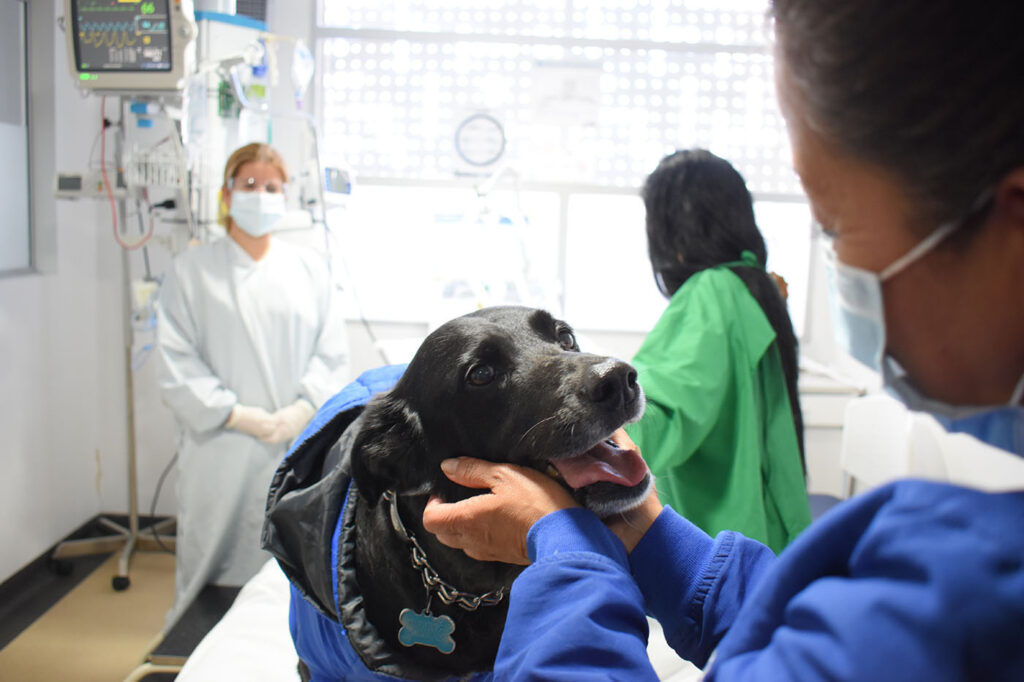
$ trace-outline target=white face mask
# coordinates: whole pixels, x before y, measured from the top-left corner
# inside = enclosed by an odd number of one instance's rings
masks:
[[[274,193],[257,191],[249,192],[236,190],[232,192],[229,214],[238,226],[249,235],[255,237],[260,237],[269,233],[285,214],[286,207],[283,193]]]

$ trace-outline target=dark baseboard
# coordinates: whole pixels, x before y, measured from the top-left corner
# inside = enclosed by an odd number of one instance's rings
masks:
[[[52,555],[58,542],[0,585],[0,650],[4,647],[90,574],[109,557],[110,553],[53,560]],[[111,532],[98,521],[102,517],[128,527],[128,515],[101,514],[84,523],[61,541],[83,539],[107,535]],[[139,521],[140,532],[152,524],[168,518],[163,516],[140,516]]]

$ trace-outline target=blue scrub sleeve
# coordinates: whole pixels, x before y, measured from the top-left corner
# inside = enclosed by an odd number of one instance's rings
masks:
[[[494,669],[495,679],[568,681],[603,680],[658,680],[647,656],[648,627],[641,593],[629,572],[627,555],[622,544],[593,513],[583,509],[570,509],[549,514],[533,525],[527,537],[528,552],[533,563],[516,580],[511,591],[509,613]]]
[[[743,615],[720,645],[706,681],[832,679],[894,681],[1024,680],[1024,651],[1021,647],[1021,624],[1024,620],[1024,544],[1019,539],[1024,507],[1022,493],[995,495],[914,481],[905,481],[857,496],[817,521],[779,557],[775,571],[748,598]]]
[[[683,658],[702,668],[731,625],[750,591],[758,584],[765,571],[775,563],[775,555],[765,545],[730,531],[720,533],[714,539],[666,506],[629,557],[631,571],[644,597],[647,610],[662,625],[667,643]]]

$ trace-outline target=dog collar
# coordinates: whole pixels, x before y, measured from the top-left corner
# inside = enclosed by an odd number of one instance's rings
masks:
[[[475,611],[482,606],[494,606],[502,601],[506,593],[505,587],[479,595],[461,591],[442,579],[437,572],[430,564],[423,549],[416,539],[406,528],[401,519],[397,504],[397,497],[393,491],[385,491],[382,496],[389,504],[391,523],[396,532],[411,545],[411,563],[414,569],[419,570],[428,593],[428,603],[431,594],[435,593],[445,605],[455,604],[467,611]]]

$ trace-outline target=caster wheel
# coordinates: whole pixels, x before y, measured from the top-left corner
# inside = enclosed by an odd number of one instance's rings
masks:
[[[51,557],[48,562],[48,569],[59,576],[69,576],[73,571],[73,565],[71,561],[64,559],[59,559]]]
[[[117,575],[112,578],[112,586],[115,591],[123,591],[130,586],[130,578],[126,576]]]

